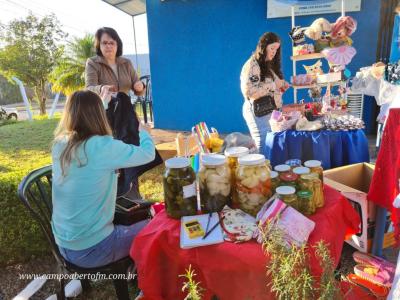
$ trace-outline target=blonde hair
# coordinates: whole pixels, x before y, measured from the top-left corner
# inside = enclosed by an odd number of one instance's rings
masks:
[[[79,167],[86,165],[80,161],[76,153],[79,146],[83,144],[84,150],[85,152],[85,145],[87,140],[93,136],[97,135],[101,136],[112,135],[112,131],[109,125],[101,99],[97,94],[88,90],[76,91],[69,97],[66,103],[62,117],[54,133],[55,138],[53,144],[66,139],[66,146],[60,156],[60,163],[62,171],[62,177],[66,176],[67,170],[72,160],[77,159]]]

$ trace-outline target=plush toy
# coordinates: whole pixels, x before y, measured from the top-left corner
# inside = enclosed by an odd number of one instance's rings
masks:
[[[307,37],[313,40],[317,40],[321,39],[323,31],[324,32],[331,32],[332,28],[330,22],[323,18],[317,18],[311,25],[311,26],[306,29],[304,33]]]
[[[292,40],[295,46],[299,44],[305,42],[304,29],[299,26],[297,26],[293,28],[292,29],[289,33],[289,35]]]
[[[305,69],[307,74],[312,75],[315,77],[320,74],[324,74],[324,73],[321,67],[322,67],[322,64],[321,60],[319,60],[313,65],[309,66],[303,65],[303,66]]]
[[[303,45],[294,46],[293,49],[293,54],[294,56],[303,55],[314,53],[314,45],[312,44],[301,44]]]
[[[357,27],[357,22],[352,17],[348,16],[341,16],[343,17],[339,17],[333,26],[332,29],[331,37],[332,37],[331,43],[331,47],[333,47],[346,46],[344,45],[351,46],[352,44],[352,40],[350,37],[355,31]]]
[[[330,47],[331,38],[329,34],[325,33],[323,33],[320,39],[315,41],[314,46],[315,52],[318,53],[325,49],[326,48]]]

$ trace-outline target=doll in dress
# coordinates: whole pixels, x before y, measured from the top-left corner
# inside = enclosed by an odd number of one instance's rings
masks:
[[[348,16],[341,16],[343,17],[339,17],[335,23],[332,28],[330,45],[332,48],[334,47],[345,46],[343,45],[351,46],[353,42],[351,38],[350,37],[355,31],[357,27],[357,23],[352,17]]]

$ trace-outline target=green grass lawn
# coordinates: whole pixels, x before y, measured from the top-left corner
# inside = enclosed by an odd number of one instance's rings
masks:
[[[60,119],[41,119],[33,121],[23,121],[0,126],[0,249],[0,266],[28,260],[33,256],[38,256],[48,253],[47,244],[44,240],[41,230],[28,213],[16,195],[18,185],[22,178],[31,171],[45,165],[51,164],[51,158],[50,153],[54,130],[59,120]],[[163,165],[144,174],[140,179],[140,191],[145,198],[155,201],[159,201],[163,199],[162,180]]]

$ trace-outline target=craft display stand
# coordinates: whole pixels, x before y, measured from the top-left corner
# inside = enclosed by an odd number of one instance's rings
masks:
[[[322,58],[325,59],[325,56],[321,53],[311,53],[311,54],[292,56],[291,55],[292,64],[292,68],[293,76],[296,76],[297,72],[296,67],[297,67],[296,63],[299,61],[302,61],[318,59]],[[317,82],[311,85],[303,85],[299,86],[293,85],[292,88],[293,86],[294,103],[297,103],[297,90],[300,89],[309,89],[317,85],[318,86],[336,86],[342,84],[343,80],[341,80],[336,82],[318,83]],[[296,27],[295,26],[295,5],[291,5],[291,18],[292,28]],[[341,12],[342,16],[345,16],[345,7],[344,0],[342,0],[342,2],[341,6],[342,10]],[[292,48],[294,46],[293,42],[292,44]]]

